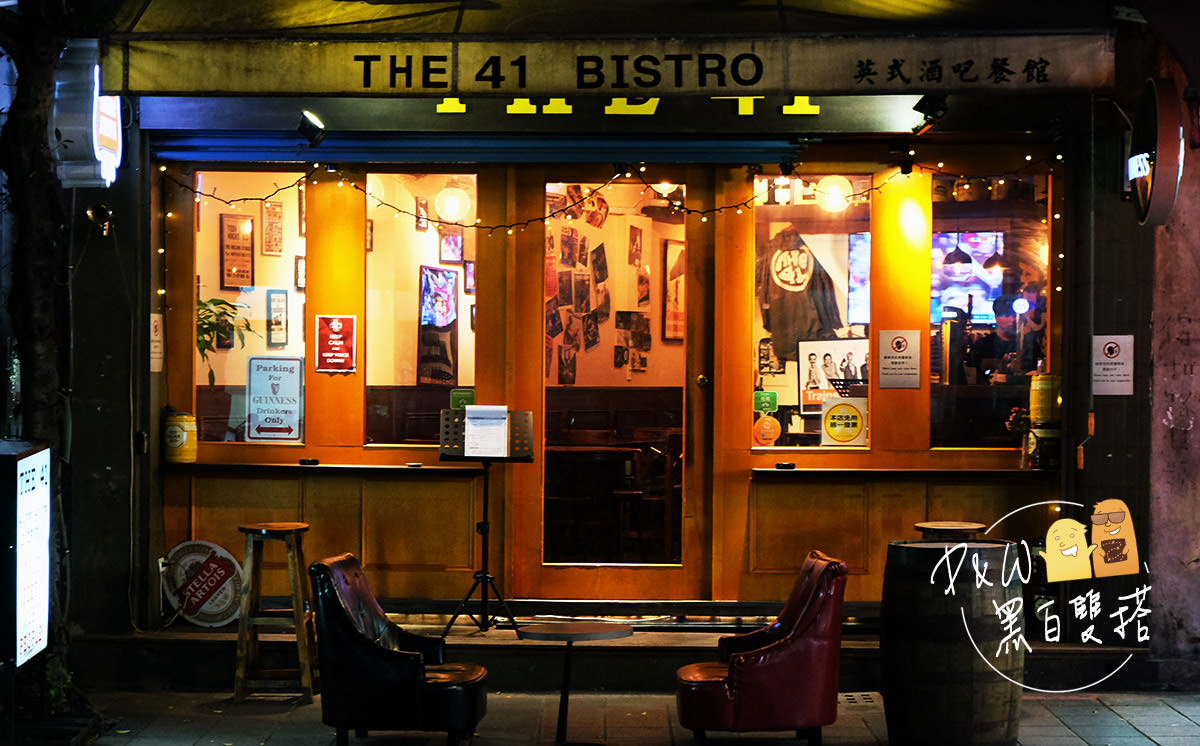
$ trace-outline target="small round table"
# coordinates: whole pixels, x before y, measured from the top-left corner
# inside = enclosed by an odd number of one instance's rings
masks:
[[[571,659],[573,643],[577,641],[590,641],[612,639],[631,636],[633,632],[632,625],[601,622],[562,622],[521,626],[518,630],[518,637],[522,639],[545,641],[566,641],[555,743],[566,743],[566,727],[569,705]]]

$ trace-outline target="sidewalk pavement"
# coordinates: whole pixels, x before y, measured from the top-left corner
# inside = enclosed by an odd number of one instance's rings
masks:
[[[142,692],[89,692],[90,703],[105,719],[107,728],[95,746],[324,746],[334,743],[333,730],[320,722],[320,700],[302,707],[295,698],[256,695],[239,704],[219,693]],[[1197,746],[1200,742],[1200,693],[1081,693],[1065,695],[1028,695],[1024,698],[1020,728],[1020,746]],[[609,746],[684,746],[694,743],[692,734],[678,724],[673,694],[631,694],[580,692],[571,694],[567,738],[605,742]],[[472,746],[500,746],[514,744],[553,744],[558,704],[557,693],[489,693],[488,711],[471,742]],[[841,746],[876,746],[888,744],[882,698],[877,692],[841,693],[837,722],[823,729],[824,743]],[[437,746],[444,743],[444,733],[372,732],[364,742],[351,737],[351,743],[366,746]],[[711,733],[708,740],[713,746],[798,743],[791,732],[741,734]]]

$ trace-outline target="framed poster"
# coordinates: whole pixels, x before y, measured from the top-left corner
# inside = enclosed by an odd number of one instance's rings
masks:
[[[271,256],[282,256],[283,250],[283,202],[265,200],[262,205],[262,241],[261,254]]]
[[[457,327],[458,270],[429,266],[421,266],[419,281],[419,321],[417,378],[418,384],[457,385],[457,366],[458,350]]]
[[[365,222],[365,251],[369,253],[373,251],[374,225],[373,219],[368,218]]]
[[[469,294],[474,294],[476,290],[475,277],[475,269],[476,261],[464,260],[463,264],[464,270],[464,279],[463,292]]]
[[[663,283],[663,314],[662,339],[671,341],[683,340],[686,317],[685,290],[687,257],[686,244],[680,241],[666,240],[664,246]]]
[[[288,310],[287,291],[283,289],[267,289],[266,294],[267,315],[266,328],[267,333],[266,342],[267,347],[272,348],[286,347],[288,339]]]
[[[253,218],[237,214],[220,214],[221,239],[220,244],[220,258],[221,288],[231,290],[254,287]]]
[[[333,373],[354,372],[356,368],[356,316],[318,315],[316,319],[317,349],[316,371]]]
[[[414,228],[417,231],[425,231],[429,228],[428,211],[428,206],[426,198],[415,198],[414,217],[415,221]]]
[[[461,226],[444,224],[439,226],[439,262],[445,264],[461,264],[463,260],[463,230]]]
[[[304,292],[306,288],[306,257],[302,255],[295,257],[294,281],[295,289],[300,292]]]

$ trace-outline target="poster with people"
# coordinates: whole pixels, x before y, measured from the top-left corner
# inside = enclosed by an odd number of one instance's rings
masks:
[[[850,395],[852,386],[867,383],[870,376],[869,340],[865,338],[803,341],[797,343],[796,352],[798,362],[798,381],[802,413],[820,413],[823,400],[830,398]]]

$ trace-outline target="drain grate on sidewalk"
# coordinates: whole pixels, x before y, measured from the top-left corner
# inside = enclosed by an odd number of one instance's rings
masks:
[[[838,701],[839,707],[847,707],[853,709],[873,709],[882,706],[882,697],[880,693],[876,692],[844,692],[838,694]]]

